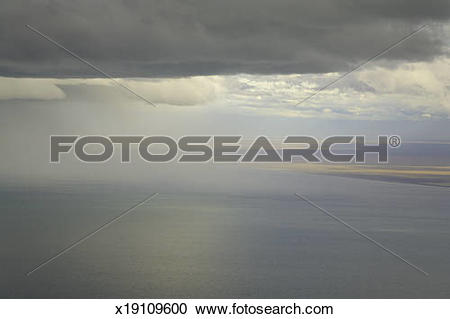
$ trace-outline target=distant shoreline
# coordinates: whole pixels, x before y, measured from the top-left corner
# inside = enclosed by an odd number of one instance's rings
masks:
[[[450,188],[450,166],[411,166],[391,165],[387,166],[367,165],[357,165],[353,164],[347,165],[317,164],[296,163],[294,164],[279,166],[270,166],[275,169],[299,171],[311,174],[326,175],[355,178],[388,182],[394,182],[406,184],[411,184],[446,188]]]

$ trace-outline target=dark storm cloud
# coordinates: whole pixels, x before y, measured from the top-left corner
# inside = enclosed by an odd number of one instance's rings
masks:
[[[443,39],[439,37],[439,24],[447,22],[450,17],[450,4],[449,0],[369,1],[305,1],[291,0],[157,1],[71,1],[3,1],[0,17],[0,76],[54,76],[59,77],[99,75],[27,29],[23,25],[30,24],[85,58],[116,76],[172,76],[205,74],[256,73],[316,73],[348,70],[349,64],[360,62],[401,38],[423,23],[430,23],[432,27],[385,55],[384,59],[397,60],[427,60],[443,53]]]

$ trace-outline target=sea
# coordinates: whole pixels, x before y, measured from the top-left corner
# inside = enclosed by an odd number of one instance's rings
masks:
[[[189,169],[183,175],[179,172],[136,181],[131,178],[89,180],[81,178],[40,180],[33,182],[3,178],[0,187],[0,298],[450,298],[450,188],[332,176],[245,166],[225,165],[218,168]],[[399,255],[394,256],[309,203],[297,197],[296,192]],[[125,211],[153,193],[158,193],[153,198],[116,220]],[[426,275],[409,265],[404,260],[425,271]],[[57,257],[36,270],[38,266],[56,256]],[[86,239],[64,251],[82,238]]]

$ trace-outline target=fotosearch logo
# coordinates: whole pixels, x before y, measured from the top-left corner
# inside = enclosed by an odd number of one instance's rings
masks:
[[[167,136],[97,136],[56,135],[50,137],[50,163],[60,163],[62,154],[71,153],[80,161],[91,163],[106,162],[112,158],[116,147],[120,148],[122,164],[131,162],[131,149],[133,145],[137,147],[137,152],[142,160],[149,162],[169,162],[177,159],[178,162],[244,162],[292,162],[294,158],[301,158],[309,162],[319,162],[323,160],[336,163],[346,163],[351,162],[364,163],[368,153],[376,153],[379,163],[388,163],[388,149],[399,147],[401,143],[400,136],[378,136],[378,143],[367,144],[365,136],[356,135],[340,136],[331,136],[320,141],[312,136],[286,136],[279,147],[275,147],[271,140],[264,136],[255,137],[249,145],[243,142],[243,136],[184,136],[178,139]],[[332,150],[339,146],[341,147],[340,153]]]

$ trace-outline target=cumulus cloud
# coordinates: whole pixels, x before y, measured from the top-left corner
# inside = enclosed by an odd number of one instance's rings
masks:
[[[149,79],[144,78],[124,79],[117,79],[137,93],[160,105],[185,106],[199,106],[203,105],[233,113],[252,113],[267,116],[273,115],[283,117],[365,119],[414,119],[449,118],[450,114],[450,58],[441,57],[429,62],[405,62],[394,67],[388,66],[378,66],[370,67],[354,73],[304,103],[296,106],[297,102],[312,94],[321,87],[339,77],[341,73],[274,75],[257,75],[247,74]],[[44,79],[22,78],[0,78],[0,100],[24,99],[45,100],[59,100],[126,104],[132,102],[142,102],[108,79]]]
[[[296,103],[309,96],[325,84],[340,76],[338,73],[321,74],[264,76],[254,75],[243,75],[227,77],[228,94],[227,99],[229,104],[235,105],[244,112],[255,112],[265,115],[272,115],[290,117],[323,118],[376,119],[408,119],[431,118],[450,118],[450,59],[442,57],[429,62],[406,62],[394,67],[382,67],[378,66],[357,72],[344,79],[334,86],[322,91],[311,99],[297,106]]]
[[[137,99],[126,91],[119,87],[109,79],[55,79],[49,78],[45,79],[29,78],[6,78],[4,77],[0,79],[0,100],[13,100],[17,99],[38,100],[55,100],[68,99],[81,100],[85,99],[109,101],[112,99],[118,100],[123,102],[130,99]],[[158,104],[183,105],[200,105],[213,101],[223,94],[224,89],[223,84],[223,79],[216,76],[210,76],[206,77],[171,78],[159,79],[115,79],[134,91]]]
[[[55,100],[63,99],[66,97],[64,93],[55,83],[52,79],[15,78],[10,78],[0,77],[0,100],[22,99],[43,100]]]
[[[254,113],[262,115],[273,115],[285,117],[375,119],[406,119],[448,118],[450,114],[450,58],[441,57],[429,62],[406,62],[393,67],[374,66],[354,73],[304,103],[296,106],[297,102],[312,94],[321,87],[339,77],[341,73],[274,75],[255,75],[247,74],[149,79],[144,78],[126,79],[116,79],[136,92],[157,104],[179,106],[195,106],[206,105],[231,112]],[[114,102],[123,104],[140,101],[108,79],[44,79],[22,78],[0,78],[0,100],[24,99],[47,100],[54,100]]]
[[[401,95],[409,99],[413,99],[418,103],[445,109],[450,110],[450,98],[449,94],[450,80],[450,59],[441,58],[429,63],[420,62],[414,63],[405,63],[393,69],[378,67],[363,71],[356,75],[357,79],[373,89],[372,93],[376,94],[391,95]]]
[[[129,80],[125,81],[127,86],[135,91],[148,97],[155,103],[159,103],[175,105],[195,105],[207,103],[213,101],[224,93],[223,79],[217,76],[210,76],[206,77],[195,77],[171,79],[147,80]]]

